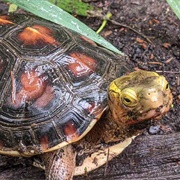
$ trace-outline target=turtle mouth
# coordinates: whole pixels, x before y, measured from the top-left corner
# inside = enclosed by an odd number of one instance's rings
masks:
[[[150,110],[146,113],[145,114],[141,120],[152,119],[156,120],[161,118],[165,113],[166,112],[170,109],[168,107],[168,109],[164,106],[162,105],[156,108],[157,109],[152,109]]]
[[[139,119],[140,121],[144,120],[149,119],[157,120],[161,118],[166,112],[168,112],[171,107],[172,103],[172,97],[171,95],[166,104],[158,106],[157,108],[148,110],[147,112],[143,113],[142,112],[142,117],[141,115]]]
[[[130,112],[129,117],[129,119],[132,119],[127,123],[130,124],[135,124],[139,122],[141,122],[147,120],[157,120],[161,119],[163,115],[167,113],[171,107],[172,103],[172,96],[171,94],[169,99],[168,97],[168,99],[164,105],[163,104],[158,106],[157,108],[153,108],[143,112],[141,112],[135,116],[133,116]],[[135,118],[132,118],[133,117]]]

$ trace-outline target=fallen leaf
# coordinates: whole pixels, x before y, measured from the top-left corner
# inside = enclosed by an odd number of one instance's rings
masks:
[[[154,59],[154,54],[151,54],[150,57],[151,60]]]
[[[168,48],[172,45],[168,43],[163,43],[163,47]]]
[[[138,37],[137,36],[136,41],[139,43],[144,43],[144,40]]]

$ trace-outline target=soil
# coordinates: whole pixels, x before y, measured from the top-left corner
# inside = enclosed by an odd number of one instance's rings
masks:
[[[103,167],[86,176],[74,178],[75,179],[149,179],[180,179],[180,95],[180,22],[171,9],[165,0],[161,0],[157,1],[153,0],[111,0],[105,1],[100,1],[90,2],[98,7],[103,8],[104,12],[111,11],[113,20],[120,23],[122,25],[116,25],[110,21],[100,34],[104,37],[120,50],[129,56],[135,68],[138,68],[148,70],[152,70],[164,75],[168,79],[174,98],[173,107],[170,111],[161,121],[156,123],[149,128],[130,145],[123,153]],[[45,179],[44,172],[41,170],[32,166],[33,158],[16,158],[4,156],[0,156],[0,179]],[[102,22],[99,18],[84,18],[80,17],[81,20],[96,31]],[[0,12],[7,12],[7,5],[0,1]],[[139,32],[138,34],[127,27],[127,25]]]

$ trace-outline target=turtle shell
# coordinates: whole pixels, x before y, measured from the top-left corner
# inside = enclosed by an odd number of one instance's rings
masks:
[[[54,23],[33,16],[19,15],[4,15],[0,17],[0,107],[0,153],[17,156],[21,155],[28,156],[54,150],[81,139],[94,125],[107,107],[107,87],[110,81],[129,71],[128,62],[127,57],[115,54],[97,45],[85,37]]]

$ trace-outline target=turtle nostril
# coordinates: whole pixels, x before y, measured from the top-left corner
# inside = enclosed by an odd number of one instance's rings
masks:
[[[161,110],[163,107],[163,105],[160,105],[157,109],[156,107],[156,112],[161,112]]]
[[[161,105],[160,108],[163,108],[163,105]]]
[[[156,107],[156,112],[160,112],[160,108],[161,109],[159,106],[157,109]]]

